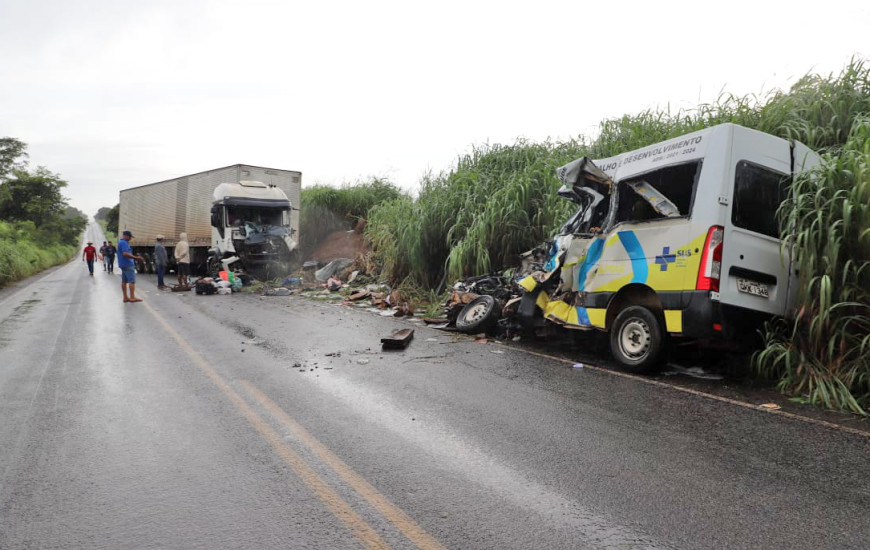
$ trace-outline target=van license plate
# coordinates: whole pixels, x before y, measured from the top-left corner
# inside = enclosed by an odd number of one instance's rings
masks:
[[[738,278],[737,281],[737,287],[740,292],[746,293],[766,298],[769,298],[768,285],[749,280]]]

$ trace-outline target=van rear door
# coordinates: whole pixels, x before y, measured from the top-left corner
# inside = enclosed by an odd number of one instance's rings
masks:
[[[731,187],[719,201],[727,204],[727,216],[724,232],[724,241],[720,280],[720,303],[775,315],[784,315],[787,307],[790,272],[789,258],[782,254],[776,217],[777,209],[784,198],[791,175],[791,146],[786,140],[756,131],[734,126],[729,180]]]

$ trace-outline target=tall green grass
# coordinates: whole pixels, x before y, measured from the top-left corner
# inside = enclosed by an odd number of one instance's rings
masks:
[[[394,284],[407,279],[428,289],[438,284],[446,275],[449,279],[503,268],[513,263],[515,256],[553,234],[572,207],[556,195],[559,185],[554,168],[581,156],[604,158],[728,121],[787,138],[795,138],[816,149],[844,144],[854,117],[870,112],[870,81],[864,60],[854,58],[839,75],[822,76],[809,73],[787,91],[774,90],[762,96],[722,94],[717,101],[684,111],[652,110],[602,121],[599,134],[593,138],[582,136],[570,141],[537,143],[521,140],[512,145],[473,146],[471,152],[458,158],[455,166],[446,172],[422,179],[416,201],[403,197],[392,204],[383,203],[371,212],[367,235],[384,267],[384,277]]]
[[[48,242],[41,244],[32,240],[38,232],[32,222],[18,222],[14,223],[0,222],[0,288],[35,274],[49,267],[66,262],[78,252],[78,246]]]
[[[797,251],[796,262],[800,275],[799,297],[800,309],[794,321],[781,321],[767,325],[765,348],[755,354],[755,362],[762,373],[779,379],[778,387],[785,392],[803,397],[810,402],[864,414],[870,400],[870,114],[855,119],[843,147],[832,148],[824,157],[823,165],[812,172],[799,175],[792,186],[792,197],[781,206],[780,214],[789,233],[793,236]]]

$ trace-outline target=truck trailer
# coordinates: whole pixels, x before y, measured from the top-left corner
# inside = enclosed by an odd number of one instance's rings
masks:
[[[162,235],[169,255],[170,269],[174,269],[174,249],[182,233],[186,233],[190,248],[191,268],[194,272],[203,273],[214,270],[223,262],[224,269],[230,264],[252,272],[269,271],[288,262],[299,238],[299,216],[295,215],[301,198],[301,172],[237,164],[127,189],[120,191],[118,232],[128,230],[135,236],[129,241],[134,253],[144,257],[136,266],[140,272],[155,272],[154,249],[157,236]]]

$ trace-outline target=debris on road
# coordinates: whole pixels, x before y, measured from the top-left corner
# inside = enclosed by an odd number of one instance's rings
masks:
[[[383,349],[405,349],[408,345],[414,334],[414,329],[405,328],[394,331],[389,337],[382,338],[381,342]]]
[[[291,295],[291,291],[287,288],[281,287],[270,289],[266,290],[263,295],[266,296],[286,296]]]
[[[759,408],[766,410],[780,410],[781,408],[782,407],[774,403],[766,403],[764,404],[759,405]]]
[[[348,300],[353,301],[357,301],[371,296],[371,292],[367,290],[363,290],[353,294],[348,297]]]

